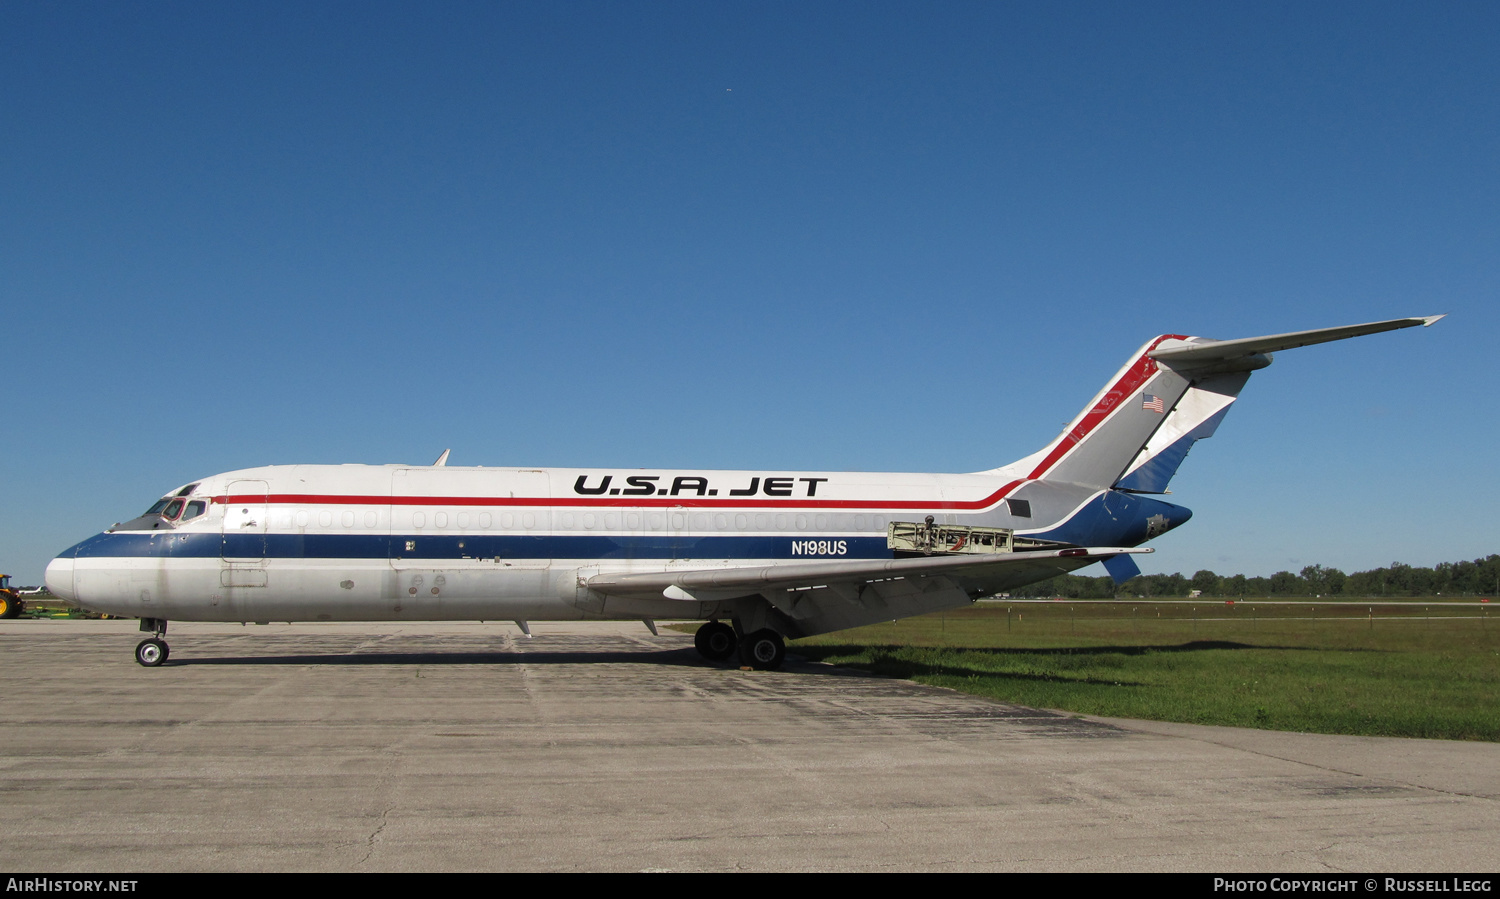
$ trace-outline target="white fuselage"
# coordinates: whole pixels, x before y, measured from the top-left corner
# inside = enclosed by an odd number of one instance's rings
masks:
[[[876,473],[525,469],[343,465],[270,466],[215,475],[183,489],[207,508],[191,520],[146,516],[84,541],[55,559],[46,576],[53,591],[91,609],[142,618],[231,621],[298,620],[561,620],[595,617],[712,617],[724,613],[716,603],[671,598],[605,597],[586,588],[588,578],[604,573],[768,566],[811,560],[891,559],[886,530],[893,520],[992,526],[1066,542],[1135,545],[1163,528],[1149,516],[1173,509],[1171,526],[1185,520],[1187,511],[1161,502],[1086,487],[1026,480],[1019,464],[992,472],[960,475]]]

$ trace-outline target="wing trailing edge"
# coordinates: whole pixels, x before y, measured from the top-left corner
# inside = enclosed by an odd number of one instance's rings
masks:
[[[962,556],[949,555],[899,559],[797,562],[778,565],[597,575],[587,581],[587,588],[608,595],[667,595],[671,598],[691,598],[695,592],[744,591],[819,586],[831,582],[850,583],[952,574],[972,578],[1011,567],[1063,563],[1070,569],[1122,555],[1152,553],[1151,547],[1076,547],[1053,550]]]

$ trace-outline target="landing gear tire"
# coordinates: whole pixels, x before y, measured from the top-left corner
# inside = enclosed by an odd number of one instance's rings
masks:
[[[700,627],[695,635],[695,647],[703,658],[712,661],[721,661],[729,658],[734,654],[737,647],[737,639],[732,627],[720,622],[709,622]]]
[[[140,642],[136,648],[135,653],[136,662],[145,667],[158,667],[166,661],[169,655],[169,646],[163,641],[156,638],[150,638]]]
[[[775,670],[780,668],[785,658],[785,647],[783,639],[777,632],[767,629],[763,629],[747,636],[738,643],[741,663],[757,670]]]

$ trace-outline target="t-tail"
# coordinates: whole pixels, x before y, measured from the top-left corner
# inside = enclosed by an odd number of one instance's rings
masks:
[[[1042,451],[1023,461],[1020,475],[1029,481],[1059,482],[1135,494],[1162,494],[1196,441],[1211,436],[1254,371],[1272,364],[1272,352],[1320,343],[1435,323],[1442,314],[1233,340],[1219,340],[1164,334],[1145,344],[1059,436]],[[1109,573],[1120,581],[1139,572],[1127,556],[1119,556]]]

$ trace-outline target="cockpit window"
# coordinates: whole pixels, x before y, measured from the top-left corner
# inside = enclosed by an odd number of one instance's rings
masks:
[[[207,514],[212,500],[208,497],[190,499],[174,494],[162,498],[154,503],[141,515],[122,524],[118,523],[109,529],[111,533],[118,530],[131,531],[141,530],[146,531],[173,527]]]
[[[198,485],[197,483],[186,485],[174,495],[180,497],[186,497],[191,495]]]

